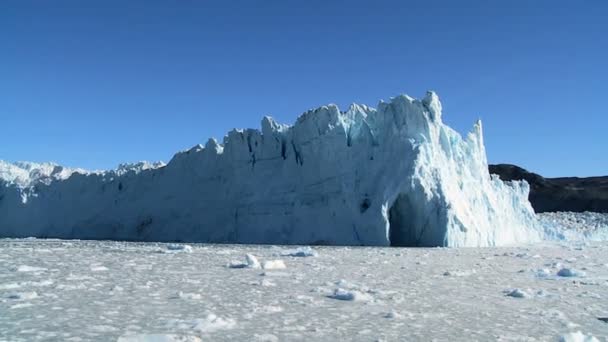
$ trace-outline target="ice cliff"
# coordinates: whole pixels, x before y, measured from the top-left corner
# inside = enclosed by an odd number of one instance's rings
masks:
[[[480,121],[465,138],[442,122],[441,104],[436,94],[430,91],[421,101],[404,95],[380,103],[376,109],[361,105],[353,105],[344,113],[333,104],[303,113],[293,126],[279,124],[269,117],[262,118],[261,129],[233,130],[219,143],[214,139],[175,155],[167,165],[123,166],[117,170],[91,173],[74,171],[45,171],[45,177],[33,178],[24,171],[17,176],[4,170],[24,165],[0,164],[0,228],[1,237],[54,237],[63,238],[242,243],[430,246],[491,246],[533,242],[541,238],[535,216],[528,199],[529,186],[524,182],[504,182],[489,174]]]

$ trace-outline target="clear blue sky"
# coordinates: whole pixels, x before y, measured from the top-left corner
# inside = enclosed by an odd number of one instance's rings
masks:
[[[55,161],[65,165],[97,169],[114,167],[120,162],[144,160],[169,160],[176,151],[186,149],[213,136],[221,139],[230,128],[259,127],[262,116],[268,114],[285,123],[293,123],[300,112],[330,102],[344,107],[353,102],[376,105],[378,101],[404,92],[420,98],[428,88],[438,92],[444,105],[444,120],[463,134],[477,118],[483,119],[489,162],[515,163],[547,176],[608,174],[608,112],[606,108],[608,81],[608,1],[244,1],[45,1],[7,0],[0,2],[0,159],[10,160]]]

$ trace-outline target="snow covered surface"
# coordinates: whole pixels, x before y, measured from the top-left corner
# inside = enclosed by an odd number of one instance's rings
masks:
[[[251,341],[561,341],[608,341],[608,242],[594,242],[575,244],[540,244],[524,247],[458,248],[417,248],[313,247],[316,257],[287,256],[294,248],[283,246],[212,245],[191,244],[189,253],[158,253],[159,250],[174,250],[165,244],[67,240],[3,239],[0,245],[0,341]],[[258,268],[226,268],[230,260],[243,260],[247,254],[255,257],[258,265],[268,260],[282,259],[288,268],[269,271]],[[586,273],[565,277],[558,275],[565,267]]]
[[[91,175],[93,174],[107,176],[122,176],[129,173],[137,174],[144,170],[160,168],[166,165],[162,162],[153,162],[141,161],[136,163],[120,164],[116,170],[102,171],[90,171],[79,168],[70,168],[61,166],[55,163],[16,162],[12,163],[6,161],[0,160],[0,185],[18,187],[25,195],[29,195],[25,189],[31,188],[38,184],[50,185],[53,181],[65,181],[76,173],[83,175]]]
[[[213,139],[178,154],[167,164],[144,164],[124,165],[113,171],[90,173],[51,170],[50,166],[37,166],[48,180],[41,183],[27,166],[2,163],[2,177],[9,181],[0,188],[0,237],[45,237],[95,239],[242,243],[427,246],[490,246],[528,243],[541,240],[543,233],[527,199],[529,188],[526,182],[503,182],[488,172],[481,122],[477,122],[470,133],[463,137],[442,122],[442,106],[436,94],[430,91],[421,101],[404,95],[379,103],[377,109],[353,104],[344,113],[333,104],[303,113],[293,126],[279,124],[269,117],[262,119],[261,129],[233,130],[219,143]]]
[[[88,170],[67,168],[54,163],[15,162],[15,164],[0,160],[0,186],[3,182],[7,185],[14,185],[20,188],[26,188],[34,185],[38,183],[42,183],[47,185],[54,181],[67,179],[74,173],[89,174]]]

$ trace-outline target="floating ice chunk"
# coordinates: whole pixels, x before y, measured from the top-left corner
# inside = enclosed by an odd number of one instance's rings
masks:
[[[355,290],[348,290],[339,288],[334,290],[333,294],[332,294],[327,297],[331,298],[346,301],[369,301],[373,299],[369,294],[365,293]]]
[[[18,266],[17,271],[18,272],[42,272],[48,270],[45,268],[37,267],[25,265]]]
[[[403,315],[395,311],[391,311],[383,315],[384,318],[393,319],[399,319],[403,318]]]
[[[520,289],[516,288],[508,291],[507,292],[506,296],[517,298],[526,298],[530,297],[530,295],[527,291]]]
[[[258,260],[254,255],[250,254],[246,254],[246,259],[247,265],[251,268],[260,268],[260,264]]]
[[[228,266],[230,268],[250,268],[257,269],[261,268],[261,266],[258,260],[254,255],[250,254],[246,254],[245,259],[245,263],[236,261],[232,261]]]
[[[31,292],[22,292],[12,293],[7,295],[6,298],[13,300],[29,300],[37,298],[38,296],[37,292],[33,291]]]
[[[288,250],[287,250],[280,254],[283,256],[300,257],[314,257],[318,256],[318,253],[310,247],[306,246],[308,247],[301,247],[296,249]]]
[[[474,270],[450,270],[443,273],[444,276],[451,276],[460,277],[469,276],[476,273],[476,271]]]
[[[575,331],[577,332],[572,332],[565,334],[561,335],[559,339],[560,342],[599,342],[599,340],[593,336],[591,335],[586,335],[579,331]]]
[[[202,339],[196,336],[175,335],[169,334],[140,334],[138,335],[122,336],[118,338],[117,342],[202,342]]]
[[[0,284],[0,290],[7,290],[19,288],[21,287],[21,284],[15,283],[8,283],[4,284]]]
[[[176,298],[188,300],[199,300],[203,297],[200,294],[196,293],[185,293],[181,291],[178,292],[178,293],[170,297],[170,298],[174,299]]]
[[[92,272],[102,272],[110,270],[107,267],[99,265],[95,265],[97,266],[91,266],[91,268],[90,268]]]
[[[15,304],[10,307],[10,309],[17,309],[29,307],[33,306],[33,304],[27,302],[25,303],[21,303]]]
[[[582,277],[586,276],[586,273],[585,272],[569,268],[561,268],[557,273],[558,276],[563,277]]]
[[[267,270],[280,269],[284,269],[287,267],[286,266],[283,260],[269,260],[264,262],[263,261],[262,268]]]
[[[164,252],[171,253],[175,253],[180,252],[187,253],[191,253],[193,250],[192,246],[183,244],[168,244],[166,247],[166,251]]]

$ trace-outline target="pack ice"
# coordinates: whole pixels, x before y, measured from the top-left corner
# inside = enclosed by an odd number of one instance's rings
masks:
[[[483,139],[481,122],[477,122],[470,133],[463,137],[442,122],[442,106],[436,94],[429,91],[421,101],[404,95],[379,103],[377,109],[353,103],[345,113],[333,104],[303,113],[293,126],[279,124],[269,117],[262,118],[261,129],[231,130],[221,144],[214,139],[175,155],[167,165],[142,163],[122,166],[115,170],[100,172],[87,172],[63,168],[50,164],[37,168],[32,163],[0,163],[0,237],[49,237],[62,238],[243,243],[425,246],[492,246],[532,242],[541,239],[541,234],[533,210],[527,199],[529,188],[526,182],[504,182],[489,174]]]

